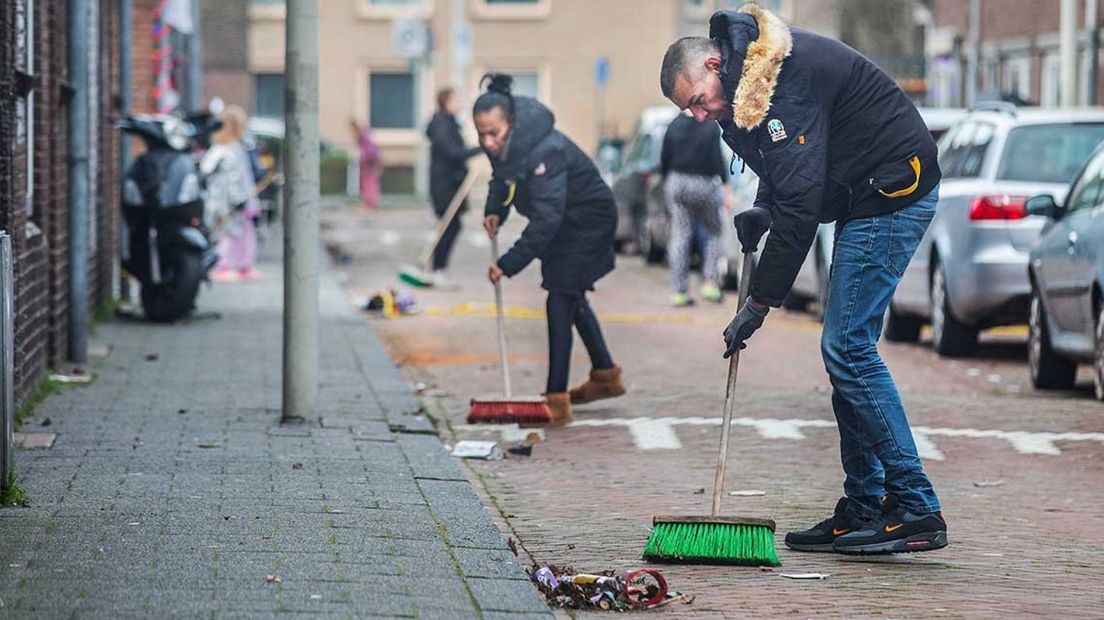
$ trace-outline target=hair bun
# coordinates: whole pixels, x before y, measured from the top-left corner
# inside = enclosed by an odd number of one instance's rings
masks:
[[[486,84],[487,92],[499,93],[507,96],[511,96],[511,91],[513,83],[513,78],[507,74],[499,73],[493,73],[484,75],[482,82]]]

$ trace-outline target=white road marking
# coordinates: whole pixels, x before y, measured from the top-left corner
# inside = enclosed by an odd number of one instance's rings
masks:
[[[998,439],[1007,442],[1019,454],[1062,455],[1056,441],[1076,442],[1093,441],[1104,445],[1104,433],[1080,432],[1044,432],[946,428],[917,426],[912,428],[919,455],[924,459],[941,461],[947,459],[934,441],[933,437],[962,437],[974,439]],[[623,427],[628,429],[635,446],[642,450],[679,450],[683,447],[674,427],[679,426],[720,426],[721,417],[666,417],[642,418],[612,418],[575,420],[570,427]],[[737,417],[732,420],[733,425],[752,428],[764,439],[779,439],[800,440],[806,438],[803,429],[815,428],[828,429],[837,426],[833,421],[809,419],[778,419]],[[466,425],[457,427],[457,431],[500,432],[504,442],[523,440],[532,429],[521,429],[516,425]]]

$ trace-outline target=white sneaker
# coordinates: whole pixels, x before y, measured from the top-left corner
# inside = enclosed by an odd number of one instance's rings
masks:
[[[450,291],[459,290],[460,286],[449,278],[446,272],[442,271],[436,271],[432,273],[432,279],[434,287],[443,290]]]

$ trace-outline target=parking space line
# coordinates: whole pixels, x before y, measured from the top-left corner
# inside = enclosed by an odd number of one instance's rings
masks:
[[[946,457],[936,444],[934,437],[956,437],[976,439],[996,439],[1005,441],[1019,454],[1057,456],[1063,453],[1055,442],[1096,442],[1104,445],[1104,433],[1008,431],[991,429],[963,429],[915,426],[913,432],[920,458],[942,462]],[[612,418],[576,420],[569,427],[622,427],[627,428],[635,446],[642,450],[677,450],[683,447],[676,431],[677,426],[720,426],[721,417],[666,417],[642,418]],[[733,425],[753,428],[762,439],[800,440],[805,438],[804,428],[835,428],[836,423],[826,420],[753,418],[739,417],[732,420]],[[491,426],[461,426],[456,427],[458,431],[488,431],[503,432],[511,427]]]

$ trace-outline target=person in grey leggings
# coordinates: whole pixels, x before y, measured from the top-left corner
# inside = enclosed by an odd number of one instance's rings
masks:
[[[665,136],[661,153],[661,171],[664,176],[665,198],[669,214],[668,260],[674,292],[671,301],[674,306],[693,305],[693,299],[689,294],[689,277],[692,243],[696,230],[702,232],[702,278],[701,296],[708,301],[721,302],[723,297],[719,285],[719,262],[722,250],[721,240],[722,210],[730,201],[727,180],[728,171],[721,151],[718,128],[709,123],[697,123],[691,116],[679,115],[670,125]]]

